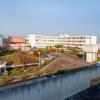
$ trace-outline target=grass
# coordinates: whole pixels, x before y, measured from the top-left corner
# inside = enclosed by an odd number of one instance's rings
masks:
[[[25,67],[21,68],[15,68],[9,71],[8,74],[9,75],[1,75],[0,78],[0,85],[4,85],[5,84],[10,83],[17,80],[24,80],[28,78],[30,77],[28,76],[33,76],[31,75],[37,76],[37,73],[39,73],[39,70],[42,68],[38,66],[30,66],[32,67],[23,68]],[[36,72],[36,75],[35,74]]]
[[[1,53],[0,51],[0,56],[4,57],[5,56],[10,55],[15,51],[2,51]]]
[[[99,58],[98,56],[97,61],[100,62],[100,57]]]
[[[23,67],[19,68],[7,69],[8,73],[8,75],[1,75],[0,78],[0,85],[3,85],[14,82],[24,80],[31,78],[39,77],[43,75],[44,72],[40,71],[44,66],[32,66],[28,67]],[[53,70],[49,69],[48,68],[45,72],[45,75],[49,74],[53,72]],[[52,61],[46,61],[46,64],[44,65],[46,65]]]
[[[41,69],[46,65],[50,63],[50,62],[54,60],[55,59],[51,60],[46,60],[44,65],[42,66],[37,66],[23,67],[19,68],[7,69],[8,73],[8,75],[1,75],[0,78],[0,85],[2,85],[14,82],[27,79],[31,77],[31,78],[38,77],[40,77],[43,73],[39,70]],[[6,55],[1,57],[3,59],[8,61],[9,62],[13,62],[13,64],[19,64],[18,60],[19,60],[17,57],[12,54],[7,55],[9,54]]]

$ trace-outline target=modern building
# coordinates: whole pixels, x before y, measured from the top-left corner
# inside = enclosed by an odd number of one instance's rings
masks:
[[[84,52],[86,52],[86,61],[89,62],[95,62],[97,59],[98,46],[99,45],[92,44],[88,44],[90,45],[85,45],[83,49]]]
[[[92,44],[96,44],[97,40],[96,36],[77,36],[63,35],[54,36],[44,35],[39,35],[32,34],[28,35],[28,37],[26,37],[27,40],[30,44],[32,48],[35,47],[40,48],[51,47],[57,45],[57,44],[62,45],[65,47],[77,47],[75,46],[82,48],[84,48],[82,47],[86,44],[87,45]]]
[[[8,50],[16,50],[21,49],[22,51],[26,51],[30,50],[31,46],[30,48],[30,44],[28,44],[26,39],[24,37],[14,36],[9,36],[8,39],[4,39],[3,42],[3,46]]]

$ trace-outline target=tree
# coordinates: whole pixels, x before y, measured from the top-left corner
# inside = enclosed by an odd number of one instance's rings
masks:
[[[46,54],[50,51],[49,50],[48,48],[41,48],[37,51],[40,52],[42,53],[40,54]]]
[[[15,52],[13,55],[14,59],[18,62],[16,63],[23,64],[25,67],[27,63],[32,63],[33,61],[32,62],[32,58],[27,52],[23,52],[19,50],[20,51]]]
[[[58,48],[63,48],[64,46],[60,44],[56,44],[55,47]]]
[[[68,50],[70,54],[75,55],[79,54],[80,51],[78,47],[67,47]]]
[[[0,45],[0,54],[2,51],[2,47]]]

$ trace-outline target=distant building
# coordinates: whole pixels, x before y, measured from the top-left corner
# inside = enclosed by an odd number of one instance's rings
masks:
[[[95,62],[97,59],[98,46],[96,45],[90,44],[92,45],[85,45],[83,50],[86,52],[86,61],[89,62]]]
[[[63,35],[54,36],[44,35],[39,35],[31,34],[29,35],[28,35],[27,39],[29,43],[30,43],[32,48],[34,47],[41,48],[50,47],[54,46],[58,44],[63,45],[65,47],[78,47],[83,48],[84,45],[87,44],[85,45],[92,44],[96,44],[97,43],[97,39],[96,36],[83,36],[79,35],[81,36],[77,36]]]
[[[8,50],[16,50],[21,49],[23,51],[29,51],[30,50],[30,46],[27,42],[27,41],[24,37],[14,36],[9,36],[8,39],[4,39],[3,42],[3,47],[4,47]]]
[[[0,47],[2,47],[4,37],[1,33],[0,36]]]
[[[98,49],[100,50],[100,42],[98,45]]]

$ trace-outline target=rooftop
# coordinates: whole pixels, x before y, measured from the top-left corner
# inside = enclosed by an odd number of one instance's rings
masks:
[[[24,43],[25,42],[25,38],[24,37],[14,36],[9,36],[9,38],[8,38],[10,42],[15,42]]]

